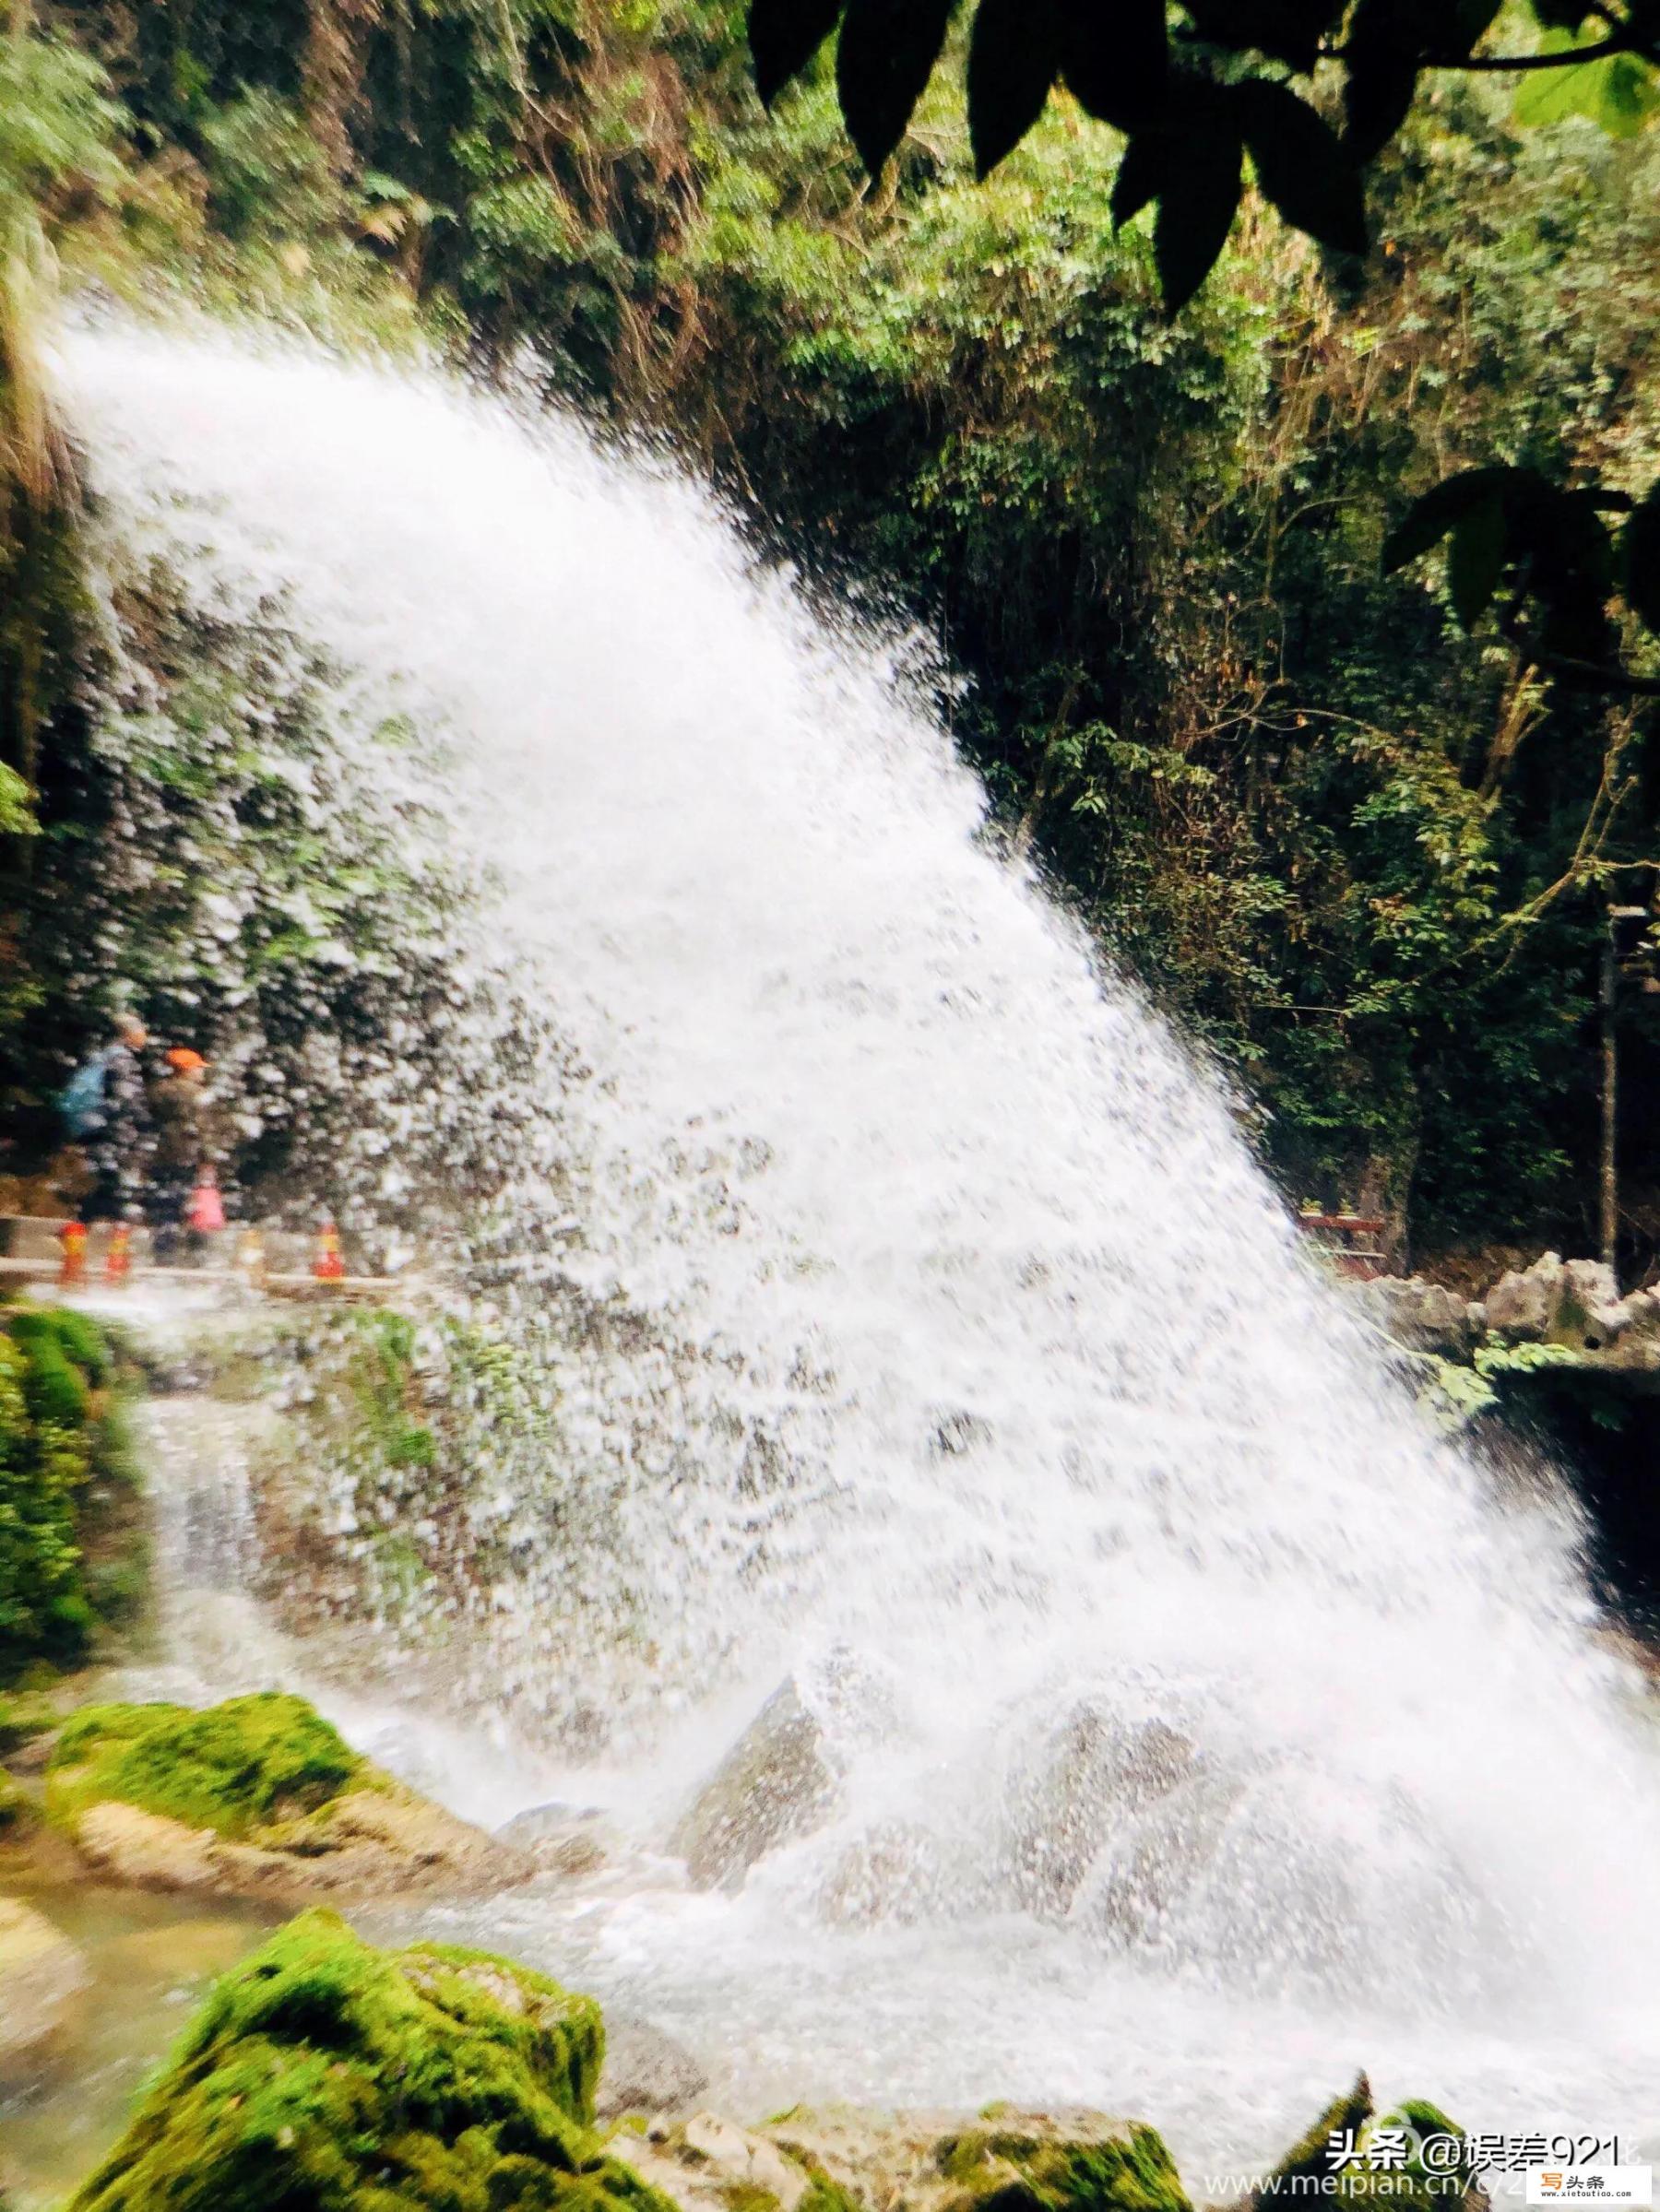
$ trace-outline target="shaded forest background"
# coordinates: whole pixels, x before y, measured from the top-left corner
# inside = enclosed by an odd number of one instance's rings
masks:
[[[1371,172],[1372,256],[1337,261],[1249,201],[1216,274],[1178,321],[1162,315],[1144,223],[1114,231],[1109,209],[1119,140],[1063,100],[985,185],[975,183],[958,90],[937,80],[881,187],[867,197],[824,60],[765,114],[734,0],[91,0],[39,8],[39,28],[101,65],[108,84],[72,94],[108,160],[67,152],[32,184],[72,290],[178,290],[329,336],[431,341],[575,400],[600,421],[671,436],[809,575],[919,621],[968,680],[945,700],[959,742],[988,780],[998,825],[1234,1075],[1260,1150],[1291,1199],[1380,1207],[1417,1262],[1509,1246],[1595,1247],[1598,1071],[1594,1006],[1608,903],[1652,904],[1657,810],[1651,704],[1547,688],[1502,641],[1460,631],[1437,577],[1381,578],[1379,549],[1407,499],[1469,460],[1507,460],[1643,492],[1660,467],[1660,396],[1649,349],[1660,281],[1660,140],[1636,113],[1622,136],[1574,112],[1524,129],[1504,80],[1447,80]],[[42,831],[14,887],[4,1004],[10,1102],[27,1122],[81,1042],[42,986],[30,893],[84,826],[73,622],[18,623],[17,607],[51,598],[50,533],[11,532],[1,651],[14,764],[37,789]],[[1637,972],[1622,987],[1624,1260],[1633,1275],[1660,1257],[1659,1032]]]

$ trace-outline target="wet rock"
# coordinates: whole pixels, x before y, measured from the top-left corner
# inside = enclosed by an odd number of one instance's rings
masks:
[[[528,1969],[481,1954],[424,1943],[390,1955],[366,1946],[332,1912],[306,1912],[219,1982],[116,2147],[72,2201],[70,2212],[151,2212],[161,2204],[328,2206],[338,2212],[441,2212],[497,2205],[543,2212],[667,2212],[635,2178],[605,2155],[592,2124],[603,2033],[597,2006]]]
[[[1508,1271],[1489,1291],[1484,1303],[1488,1326],[1493,1333],[1514,1340],[1546,1341],[1553,1337],[1566,1294],[1566,1274],[1562,1260],[1556,1252],[1546,1252],[1525,1271]]]
[[[1239,1775],[1195,1767],[1181,1780],[1132,1815],[1091,1865],[1074,1900],[1073,1914],[1113,1946],[1129,1949],[1157,1941],[1170,1915],[1215,1862],[1230,1818],[1247,1786]]]
[[[848,1845],[820,1889],[819,1911],[829,1922],[845,1925],[872,1925],[884,1921],[911,1925],[926,1918],[933,1909],[943,1885],[943,1863],[939,1838],[919,1824],[896,1820],[879,1823]]]
[[[231,1700],[201,1712],[166,1704],[89,1707],[67,1723],[53,1746],[46,1776],[46,1810],[88,1862],[111,1879],[151,1888],[214,1892],[291,1901],[343,1893],[364,1899],[421,1891],[474,1895],[529,1879],[536,1862],[417,1796],[362,1758],[302,1699],[270,1694]]]
[[[1356,2139],[1375,2111],[1369,2077],[1362,2072],[1350,2090],[1336,2097],[1272,2171],[1263,2189],[1246,2200],[1251,2205],[1271,2204],[1277,2198],[1320,2193],[1319,2184],[1334,2171],[1330,2147],[1334,2136]]]
[[[1154,2130],[1088,2111],[996,2114],[939,2142],[934,2160],[951,2185],[943,2212],[1105,2212],[1105,2207],[1122,2207],[1124,2212],[1187,2212],[1188,2201],[1169,2152]]]
[[[792,1681],[775,1692],[719,1768],[702,1788],[670,1837],[669,1850],[685,1860],[691,1881],[699,1887],[740,1888],[750,1868],[768,1851],[824,1824],[836,1809],[838,1781],[826,1756],[821,1724],[806,1707]]]
[[[1476,1317],[1481,1311],[1450,1289],[1419,1277],[1380,1277],[1358,1287],[1356,1295],[1376,1322],[1393,1340],[1413,1349],[1455,1354],[1467,1352],[1478,1339],[1479,1326]]]
[[[814,2191],[814,2176],[762,2134],[754,2134],[712,2113],[701,2111],[683,2123],[654,2125],[644,2137],[621,2135],[613,2142],[613,2155],[682,2212],[797,2212]],[[808,2212],[839,2212],[839,2206],[815,2202]]]
[[[574,1879],[596,1872],[611,1862],[618,1847],[617,1834],[599,1810],[553,1803],[523,1811],[495,1831],[495,1840],[515,1851],[528,1853],[541,1868]]]
[[[1313,2198],[1356,2208],[1373,2206],[1381,2196],[1407,2212],[1488,2212],[1488,2201],[1464,2146],[1464,2131],[1440,2109],[1424,2100],[1407,2100],[1381,2115],[1375,2112],[1369,2079],[1363,2072],[1348,2093],[1338,2096],[1279,2163],[1263,2187],[1245,2201],[1251,2206],[1271,2207]],[[1352,2145],[1355,2156],[1345,2161],[1341,2149]]]
[[[1014,1846],[1014,1878],[1023,1901],[1033,1910],[1060,1917],[1068,1910],[1108,1835],[1178,1789],[1195,1770],[1196,1756],[1188,1739],[1158,1719],[1130,1722],[1096,1703],[1083,1701],[1074,1709],[1015,1794],[1021,1806]]]
[[[710,2083],[704,2068],[686,2048],[646,2018],[613,2010],[607,2015],[605,2062],[597,2098],[596,2111],[600,2120],[612,2120],[630,2113],[671,2114],[693,2110],[706,2093]]]
[[[91,1982],[89,1968],[79,1947],[41,1913],[18,1901],[0,1897],[0,2084],[12,2085],[24,2078],[65,2027],[79,1998]]]
[[[768,2124],[764,2133],[838,2201],[921,2212],[1188,2212],[1188,2201],[1168,2148],[1152,2128],[1085,2109],[1022,2110],[993,2105],[972,2118],[920,2111],[877,2115],[841,2108],[797,2110]]]

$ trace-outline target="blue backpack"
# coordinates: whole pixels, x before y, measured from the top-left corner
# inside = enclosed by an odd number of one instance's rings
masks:
[[[102,1128],[105,1118],[105,1092],[112,1048],[107,1048],[89,1059],[75,1074],[59,1095],[60,1114],[72,1139],[83,1140]]]

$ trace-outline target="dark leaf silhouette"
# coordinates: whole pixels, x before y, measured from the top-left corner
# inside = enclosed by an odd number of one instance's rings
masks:
[[[840,101],[848,131],[870,176],[876,179],[901,139],[941,53],[955,0],[849,0],[838,48],[837,78]]]
[[[1154,233],[1155,254],[1166,312],[1173,316],[1192,299],[1221,254],[1237,211],[1242,186],[1242,142],[1235,105],[1203,82],[1192,82],[1172,100],[1170,121],[1160,135],[1167,137]]]
[[[1132,139],[1126,148],[1116,176],[1111,201],[1111,212],[1115,224],[1120,227],[1147,207],[1162,189],[1168,145],[1162,135],[1151,130]]]
[[[1262,191],[1287,222],[1335,251],[1364,254],[1369,243],[1363,192],[1358,172],[1334,134],[1314,110],[1283,86],[1259,80],[1238,86],[1236,98],[1246,142]]]
[[[1495,496],[1509,505],[1515,494],[1515,480],[1526,473],[1498,466],[1466,470],[1443,480],[1416,502],[1401,523],[1385,539],[1382,554],[1383,573],[1390,574],[1432,550],[1469,512]]]
[[[1163,106],[1169,80],[1168,40],[1163,0],[1069,0],[1063,13],[1061,67],[1067,87],[1090,113],[1118,128],[1132,133],[1151,123]]]
[[[967,77],[969,124],[978,173],[983,179],[1023,139],[1040,116],[1061,65],[1063,0],[981,0],[974,22]]]
[[[1346,41],[1345,146],[1352,160],[1361,165],[1374,158],[1400,129],[1412,107],[1421,65],[1419,43],[1411,38],[1395,0],[1361,0],[1349,24]]]
[[[750,41],[759,96],[769,106],[790,79],[801,71],[835,29],[842,14],[843,0],[753,0],[749,18]]]
[[[1313,70],[1322,38],[1331,31],[1344,12],[1342,0],[1183,0],[1187,11],[1203,39],[1234,49],[1254,49],[1306,75]]]
[[[1623,590],[1630,607],[1649,629],[1660,633],[1660,484],[1656,484],[1630,516],[1623,530],[1620,548]]]
[[[1505,505],[1496,488],[1464,512],[1452,530],[1448,564],[1448,586],[1455,614],[1465,631],[1472,630],[1490,603],[1507,560],[1507,533]]]

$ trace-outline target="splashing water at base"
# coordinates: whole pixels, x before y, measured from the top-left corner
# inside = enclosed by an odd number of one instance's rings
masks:
[[[765,1856],[735,1899],[642,1879],[530,1923],[510,1901],[475,1931],[631,1992],[729,2060],[752,2095],[1082,2096],[1135,2109],[1213,2153],[1268,2150],[1358,2060],[1484,2124],[1660,2127],[1660,1756],[1618,1667],[1593,1647],[1563,1509],[1492,1497],[1488,1477],[1426,1435],[1315,1283],[1213,1086],[1025,877],[987,848],[981,794],[907,684],[893,641],[821,623],[781,579],[756,575],[732,526],[672,470],[599,454],[581,432],[415,375],[160,336],[103,331],[67,341],[61,372],[113,528],[188,564],[204,598],[273,590],[367,698],[444,732],[448,851],[480,884],[468,958],[502,962],[550,1023],[531,1139],[504,1136],[492,1310],[516,1326],[578,1295],[590,1326],[541,1347],[557,1401],[557,1454],[511,1476],[516,1578],[502,1593],[504,1701],[558,1704],[578,1678],[607,1743],[601,1780],[646,1841],[662,1843],[675,1797],[788,1674],[833,1780],[824,1822]],[[538,1532],[553,1520],[589,1541],[584,1591]],[[453,1071],[488,1107],[527,1079],[481,1064]],[[503,1222],[522,1230],[522,1265],[502,1267]]]

